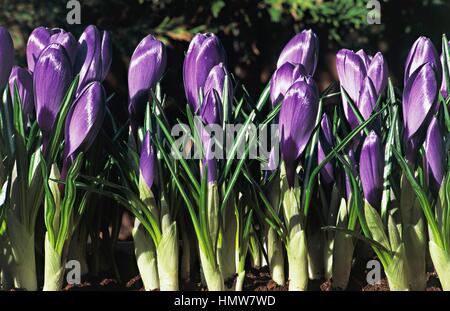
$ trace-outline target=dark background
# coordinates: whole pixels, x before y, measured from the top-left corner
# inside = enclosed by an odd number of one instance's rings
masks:
[[[342,47],[353,49],[363,48],[372,54],[381,49],[387,59],[393,80],[401,82],[406,56],[410,47],[416,38],[421,35],[430,37],[440,52],[441,37],[444,32],[450,33],[450,0],[381,0],[381,25],[367,25],[367,0],[342,0],[338,1],[316,0],[190,0],[80,0],[82,25],[68,25],[66,20],[67,10],[67,0],[28,1],[16,0],[0,0],[0,24],[8,27],[13,36],[19,65],[25,66],[25,48],[27,39],[33,28],[41,25],[64,28],[79,36],[87,24],[94,24],[111,32],[113,40],[113,64],[106,82],[107,91],[116,93],[112,103],[116,109],[126,111],[127,85],[127,70],[129,58],[138,42],[148,33],[152,33],[168,45],[168,67],[162,86],[170,103],[186,105],[182,83],[182,66],[184,54],[193,35],[198,32],[216,32],[227,50],[230,71],[235,75],[236,79],[244,84],[255,99],[267,82],[275,67],[277,58],[283,47],[294,34],[306,28],[312,28],[320,38],[320,58],[316,78],[322,90],[336,78],[334,54]]]

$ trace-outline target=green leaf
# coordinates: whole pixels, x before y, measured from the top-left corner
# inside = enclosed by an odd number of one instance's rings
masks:
[[[389,241],[387,236],[384,230],[384,226],[382,221],[376,210],[366,201],[365,202],[364,209],[365,217],[367,224],[369,230],[371,234],[373,240],[377,241],[387,249],[391,249]]]
[[[407,164],[396,148],[392,148],[393,152],[405,175],[413,189],[421,206],[426,218],[432,234],[434,240],[439,247],[443,248],[444,246],[443,241],[431,208],[430,204],[424,191],[417,182]]]
[[[213,2],[211,6],[211,12],[214,17],[214,18],[218,18],[219,15],[221,11],[225,6],[225,2],[221,0],[217,0]]]

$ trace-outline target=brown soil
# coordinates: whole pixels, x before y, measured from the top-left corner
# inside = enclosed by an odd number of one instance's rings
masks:
[[[80,285],[67,285],[63,290],[70,291],[89,290],[112,291],[122,290],[143,291],[143,286],[139,274],[121,285],[114,279],[108,278],[93,280],[86,280]],[[277,285],[270,277],[268,269],[269,268],[265,267],[260,269],[251,269],[246,275],[244,286],[244,291],[286,291],[289,285],[281,286]],[[362,281],[363,277],[359,278],[352,275],[350,279],[349,285],[347,290],[354,291],[389,291],[389,287],[386,278],[383,278],[379,284],[372,285]],[[308,290],[313,291],[333,291],[331,281],[327,280],[310,280]],[[427,291],[442,291],[439,281],[435,272],[430,272],[428,275]],[[181,290],[188,291],[205,291],[208,289],[199,282],[189,282],[182,282]]]

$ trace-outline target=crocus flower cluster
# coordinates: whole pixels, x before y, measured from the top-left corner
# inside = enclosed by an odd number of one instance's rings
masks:
[[[233,84],[224,46],[215,33],[195,34],[187,49],[182,73],[187,103],[178,105],[189,124],[182,124],[190,132],[178,151],[171,129],[175,120],[167,115],[163,79],[169,63],[165,44],[152,34],[144,36],[131,55],[128,72],[128,123],[118,124],[113,114],[107,113],[107,94],[103,85],[112,62],[112,39],[107,31],[89,25],[77,40],[72,33],[59,28],[38,27],[30,34],[26,49],[26,68],[15,64],[13,42],[8,31],[0,26],[0,87],[1,95],[0,150],[0,186],[4,200],[1,206],[3,223],[0,242],[0,286],[6,286],[8,274],[12,274],[12,286],[34,290],[39,288],[36,270],[35,233],[40,206],[44,208],[45,238],[44,253],[44,291],[63,287],[65,262],[91,242],[115,240],[109,223],[120,223],[120,218],[111,217],[101,234],[89,222],[100,217],[91,195],[106,197],[124,206],[135,218],[132,233],[136,261],[145,290],[178,290],[183,279],[201,279],[210,290],[225,290],[229,282],[242,291],[247,269],[267,264],[275,282],[283,286],[289,272],[289,290],[306,290],[310,279],[330,278],[333,288],[346,288],[350,277],[356,246],[362,240],[370,245],[380,261],[392,290],[424,289],[426,285],[426,256],[428,252],[443,289],[450,290],[449,197],[445,195],[450,179],[448,168],[449,130],[447,76],[443,64],[450,56],[439,55],[430,39],[421,36],[413,45],[405,63],[402,99],[388,75],[387,63],[380,52],[372,56],[363,51],[340,50],[335,58],[341,93],[321,92],[313,78],[319,61],[319,39],[312,30],[305,30],[295,35],[281,51],[269,83],[257,101],[252,101],[240,83]],[[232,122],[256,127],[278,124],[281,165],[277,165],[273,148],[270,155],[268,172],[257,171],[262,159],[233,157],[242,145],[264,143],[246,127],[239,127],[234,141],[226,141],[227,159],[220,161],[215,158],[220,135],[213,135],[217,125],[222,129]],[[183,157],[199,139],[202,144],[202,159]],[[103,128],[106,114],[112,126]],[[329,99],[337,96],[343,99],[337,103]],[[84,210],[90,210],[89,217],[82,218]],[[91,145],[102,154],[93,155]]]

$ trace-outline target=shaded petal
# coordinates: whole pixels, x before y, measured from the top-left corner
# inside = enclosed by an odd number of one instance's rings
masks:
[[[445,169],[445,160],[444,143],[443,136],[440,130],[438,120],[434,117],[433,117],[428,128],[425,143],[425,148],[426,170],[428,183],[431,191],[435,199],[441,185],[444,177]]]
[[[279,122],[281,134],[281,154],[286,166],[286,171],[288,175],[288,182],[292,187],[294,180],[295,163],[303,152],[309,140],[314,127],[318,111],[318,97],[315,89],[303,81],[296,81],[288,91],[282,103],[279,118]]]
[[[303,65],[306,71],[306,74],[312,76],[315,72],[318,60],[319,48],[319,41],[315,33],[311,30],[303,30],[302,32],[294,36],[286,45],[282,51],[278,60],[277,64],[277,68],[279,68],[284,64],[288,62],[295,64],[299,64]]]
[[[0,27],[0,94],[3,94],[3,91],[8,81],[12,68],[14,64],[14,47],[12,39],[7,29],[3,27]]]
[[[37,121],[42,131],[44,136],[48,136],[51,132],[64,97],[69,87],[72,80],[72,74],[71,65],[65,50],[60,44],[51,44],[41,53],[38,60],[35,65],[33,76],[33,84],[36,109]]]
[[[144,138],[141,151],[139,164],[140,172],[148,188],[151,188],[153,184],[155,175],[156,174],[155,169],[156,171],[155,162],[155,151],[153,146],[151,142],[150,132],[147,131]]]
[[[14,85],[17,85],[19,96],[21,100],[22,106],[22,110],[25,120],[30,117],[34,110],[34,103],[33,82],[33,78],[31,73],[29,70],[16,66],[11,70],[11,75],[9,81],[10,86],[11,94],[14,94]]]
[[[105,80],[111,66],[112,62],[112,43],[110,35],[111,34],[107,31],[103,31],[102,41],[101,46],[101,50],[102,70],[101,81]]]
[[[372,57],[366,54],[367,53],[363,50],[361,49],[356,52],[356,53],[361,59],[363,62],[366,69],[367,72],[372,61]]]
[[[361,152],[359,169],[361,182],[365,198],[374,208],[379,208],[381,201],[383,182],[383,171],[384,161],[381,143],[377,135],[374,131],[371,131],[364,141]]]

